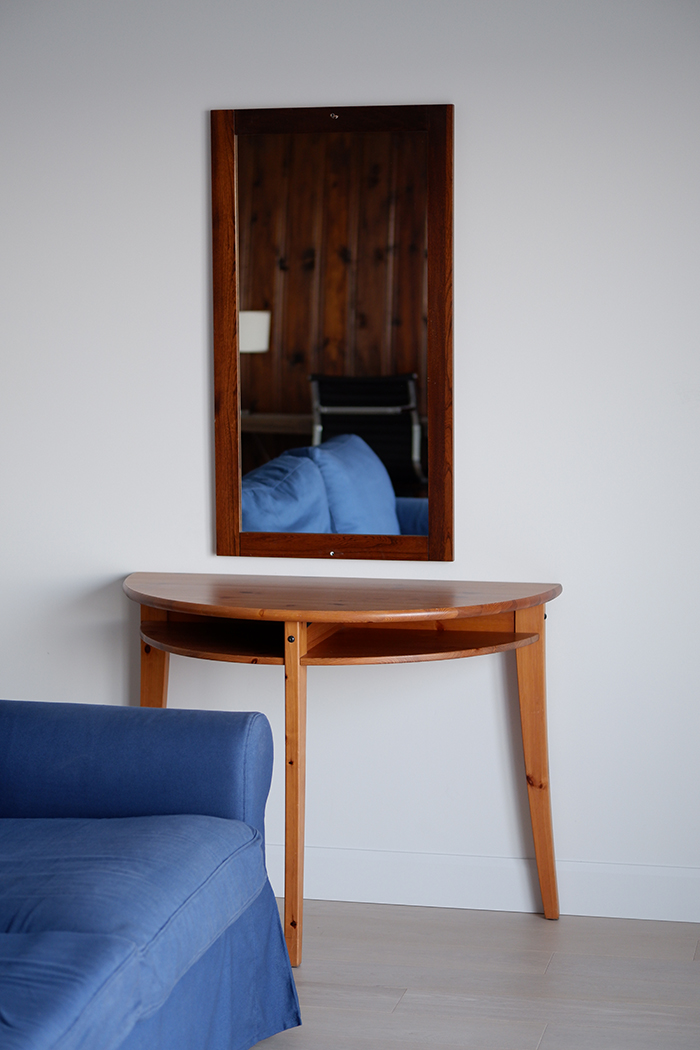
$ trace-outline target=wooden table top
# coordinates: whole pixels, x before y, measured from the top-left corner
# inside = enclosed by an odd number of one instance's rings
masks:
[[[162,573],[133,573],[124,581],[124,589],[129,598],[143,605],[166,610],[235,619],[288,620],[305,620],[312,622],[377,623],[459,618],[508,612],[544,604],[559,595],[562,589],[560,584],[413,580],[347,579],[341,578]]]

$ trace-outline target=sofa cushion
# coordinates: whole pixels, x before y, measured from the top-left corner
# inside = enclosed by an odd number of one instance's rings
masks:
[[[396,511],[402,535],[429,535],[429,502],[427,498],[417,497],[396,497]]]
[[[325,484],[330,512],[332,533],[394,535],[400,533],[395,506],[395,496],[392,484],[384,464],[364,440],[357,435],[344,433],[316,447],[293,450],[296,456],[307,456],[317,464]]]
[[[242,822],[207,816],[177,815],[151,817],[91,819],[64,818],[0,819],[0,943],[0,966],[14,954],[23,960],[14,982],[3,983],[0,993],[0,1045],[16,1050],[35,1049],[29,982],[45,966],[45,982],[55,981],[65,993],[41,996],[46,1025],[61,1034],[48,1045],[67,1050],[86,1050],[89,1046],[109,1050],[118,1047],[138,1019],[150,1016],[165,1000],[181,976],[256,898],[267,882],[260,834]]]
[[[43,933],[0,933],[0,1044],[4,1050],[50,1050],[77,1045],[73,1036],[79,1032],[95,1040],[89,1045],[100,1046],[104,1025],[84,1027],[85,1016],[95,1012],[96,1003],[102,1002],[113,1010],[116,996],[137,1006],[139,993],[137,968],[129,963],[136,950],[131,941],[106,935],[50,931]]]
[[[317,465],[310,459],[284,453],[269,462],[245,475],[242,480],[242,531],[327,533],[332,531],[326,489]]]

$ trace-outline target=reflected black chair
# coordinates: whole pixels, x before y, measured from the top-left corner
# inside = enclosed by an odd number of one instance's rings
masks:
[[[416,398],[416,373],[392,376],[344,377],[315,374],[310,376],[312,396],[313,428],[313,445],[318,445],[336,435],[350,433],[359,435],[374,450],[386,467],[397,495],[411,494],[427,481],[421,465],[422,433]]]

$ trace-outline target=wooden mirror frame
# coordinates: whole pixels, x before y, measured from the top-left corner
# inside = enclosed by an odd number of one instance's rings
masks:
[[[214,388],[215,405],[216,553],[223,556],[252,556],[412,560],[453,560],[452,334],[453,178],[453,105],[428,105],[252,110],[219,110],[211,112]],[[427,135],[427,387],[429,536],[241,532],[241,426],[238,358],[237,203],[237,134],[263,133],[316,133],[330,130],[356,132],[418,131]]]

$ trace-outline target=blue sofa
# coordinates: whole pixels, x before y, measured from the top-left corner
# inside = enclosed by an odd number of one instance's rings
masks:
[[[395,496],[389,474],[379,458],[359,435],[343,434],[315,447],[306,447],[290,450],[245,475],[242,480],[242,530],[256,532],[294,532],[393,535],[403,534],[428,535],[428,499]]]
[[[272,767],[272,739],[268,722],[262,714],[140,709],[74,704],[0,701],[0,1048],[10,1050],[245,1050],[271,1035],[300,1023],[298,1003],[277,909],[265,869],[263,820]]]

